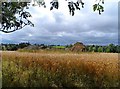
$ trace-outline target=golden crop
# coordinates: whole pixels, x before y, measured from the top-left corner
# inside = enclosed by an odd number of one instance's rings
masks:
[[[2,52],[2,61],[3,87],[17,87],[15,86],[24,87],[63,87],[61,88],[70,87],[118,87],[119,83],[119,65],[118,54],[116,53],[63,53],[43,53],[45,52],[40,53],[36,53],[18,52]]]

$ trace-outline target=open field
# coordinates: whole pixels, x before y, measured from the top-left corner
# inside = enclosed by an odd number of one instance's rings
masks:
[[[69,87],[88,87],[88,89],[94,87],[101,87],[99,88],[106,87],[118,87],[119,83],[119,78],[118,58],[118,54],[116,53],[78,53],[80,54],[74,53],[43,53],[45,52],[40,53],[36,53],[18,52],[2,52],[2,61],[3,87],[50,87],[54,87],[62,89]]]

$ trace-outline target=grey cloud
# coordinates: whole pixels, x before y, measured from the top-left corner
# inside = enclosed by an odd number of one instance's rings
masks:
[[[32,19],[35,25],[34,29],[33,27],[27,27],[19,31],[9,34],[2,34],[3,40],[3,42],[15,42],[15,43],[24,41],[28,41],[32,43],[36,43],[55,44],[69,44],[77,42],[75,41],[80,41],[86,44],[104,44],[113,43],[117,44],[118,40],[118,30],[117,11],[117,7],[112,7],[113,5],[111,4],[106,6],[106,10],[101,16],[96,13],[91,12],[87,9],[79,11],[76,11],[76,15],[72,17],[73,16],[67,16],[62,13],[58,12],[51,12],[50,16],[46,14],[41,17],[37,16],[39,17],[34,18],[34,15]],[[35,13],[34,9],[30,9],[33,10],[30,12]],[[109,14],[112,13],[114,14]]]

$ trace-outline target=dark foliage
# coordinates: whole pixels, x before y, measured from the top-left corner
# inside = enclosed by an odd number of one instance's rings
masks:
[[[120,46],[118,45],[110,44],[106,46],[92,45],[87,45],[86,48],[88,52],[101,52],[114,53],[120,53]]]
[[[13,32],[17,30],[19,30],[26,26],[27,25],[29,25],[34,26],[32,22],[29,20],[27,19],[32,16],[31,15],[31,14],[24,9],[28,8],[26,9],[30,8],[27,6],[29,6],[29,2],[2,2],[2,6],[1,4],[0,8],[2,8],[2,14],[1,12],[2,16],[2,22],[0,22],[0,23],[2,27],[1,26],[0,31],[7,33]]]
[[[30,3],[32,2],[2,2],[2,6],[1,4],[0,7],[2,10],[1,12],[0,10],[0,19],[2,15],[2,21],[0,22],[1,28],[0,26],[0,31],[5,32],[3,33],[8,33],[13,32],[17,30],[19,30],[28,25],[33,26],[35,25],[27,18],[29,18],[33,16],[26,10],[30,8]],[[77,2],[69,1],[68,2],[68,6],[70,14],[70,15],[74,16],[75,12],[75,10],[80,10],[80,7],[81,5],[83,9],[84,8],[84,4],[82,0],[77,0]],[[98,4],[93,5],[93,10],[96,11],[96,10],[99,11],[99,14],[104,11],[104,9],[102,5],[100,5],[102,1],[102,4],[104,4],[104,0],[97,0],[99,1]],[[50,10],[53,10],[53,8],[57,9],[59,8],[59,4],[58,0],[51,0],[53,1],[49,3],[51,4]],[[34,0],[34,4],[32,4],[32,6],[36,6],[35,2],[37,2],[37,5],[46,7],[45,2],[44,0],[37,0],[39,1]],[[68,0],[64,0],[66,1]]]
[[[66,46],[58,45],[52,45],[38,44],[23,43],[18,43],[20,44],[1,44],[0,47],[1,50],[15,51],[19,49],[22,49],[29,46],[38,47],[41,49],[50,49],[54,48],[59,49],[62,47],[64,47],[64,49],[67,49],[65,48],[70,49],[74,46],[70,44],[71,45],[64,45]],[[94,45],[86,45],[86,52],[98,52],[113,53],[120,53],[120,46],[118,45],[110,44],[106,46]]]

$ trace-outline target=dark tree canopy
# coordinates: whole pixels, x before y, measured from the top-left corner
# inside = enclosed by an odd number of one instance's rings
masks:
[[[30,3],[26,2],[2,2],[1,9],[2,7],[2,23],[1,21],[2,28],[1,26],[0,30],[6,33],[9,33],[20,29],[27,25],[29,25],[34,26],[30,20],[29,22],[28,18],[32,16],[31,15],[29,12],[25,11],[25,8],[28,8],[28,4]]]
[[[0,11],[0,16],[2,16],[2,21],[0,21],[0,26],[1,24],[0,31],[1,31],[5,33],[8,33],[13,32],[17,30],[19,30],[28,25],[33,26],[35,25],[28,19],[33,16],[26,10],[30,8],[31,3],[30,1],[28,2],[20,2],[25,0],[14,0],[17,2],[2,2],[0,6],[0,7],[2,11]],[[75,3],[74,0],[72,1],[66,0],[64,0],[68,2],[68,6],[70,15],[74,16],[75,12],[75,10],[81,10],[79,9],[84,8],[84,2],[81,0],[77,0]],[[98,2],[97,3],[93,5],[93,11],[98,11],[99,13],[100,15],[101,13],[101,12],[105,11],[104,10],[103,6],[100,4],[104,4],[104,0],[98,0]],[[50,10],[57,9],[59,8],[59,1],[57,0],[53,0],[49,3],[51,4]],[[34,5],[33,3],[32,6],[37,6],[35,5],[44,6],[42,7],[46,8],[46,5],[44,0],[32,0],[34,1]]]

